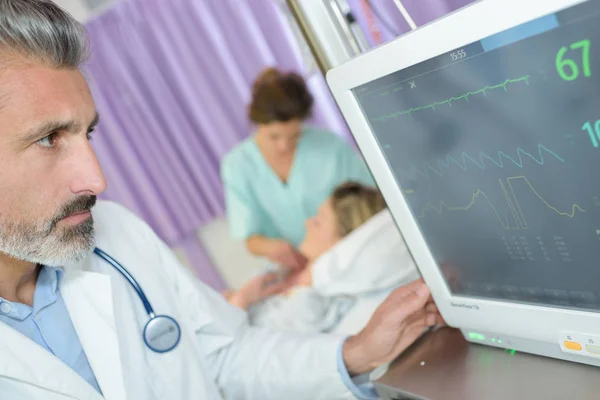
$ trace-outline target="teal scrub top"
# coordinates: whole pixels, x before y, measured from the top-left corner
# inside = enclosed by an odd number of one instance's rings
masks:
[[[350,145],[341,138],[330,132],[305,126],[302,135],[298,143],[294,159],[287,182],[283,182],[266,162],[256,143],[254,135],[242,142],[225,156],[221,166],[221,173],[224,186],[227,214],[231,235],[237,239],[246,239],[254,235],[283,239],[296,246],[300,244],[305,234],[305,221],[316,214],[320,206],[332,193],[337,186],[350,180],[373,186],[374,182],[371,175],[362,158]]]

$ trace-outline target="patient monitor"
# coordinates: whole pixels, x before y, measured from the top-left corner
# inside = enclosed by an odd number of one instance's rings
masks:
[[[467,341],[600,366],[600,0],[483,0],[418,29],[328,72],[328,83],[379,186],[419,268],[448,324],[461,329]]]

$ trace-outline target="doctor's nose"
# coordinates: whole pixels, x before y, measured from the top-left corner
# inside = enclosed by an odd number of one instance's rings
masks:
[[[98,195],[105,191],[107,186],[106,180],[95,153],[88,141],[77,147],[69,162],[71,170],[75,174],[70,183],[70,189],[73,194],[81,194]]]

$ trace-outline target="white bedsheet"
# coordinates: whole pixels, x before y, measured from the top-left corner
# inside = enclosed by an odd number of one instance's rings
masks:
[[[280,330],[288,330],[306,332],[329,332],[343,334],[353,334],[361,330],[368,321],[375,310],[393,289],[417,279],[419,275],[404,241],[397,229],[389,211],[384,210],[372,218],[341,241],[313,265],[313,287],[299,287],[290,295],[275,296],[249,309],[250,320],[252,324]]]

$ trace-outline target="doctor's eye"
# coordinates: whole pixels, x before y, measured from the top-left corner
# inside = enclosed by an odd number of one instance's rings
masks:
[[[91,141],[93,136],[94,135],[92,135],[95,130],[93,127],[92,129],[91,129],[87,132],[86,136],[89,142],[90,141]]]
[[[48,149],[51,149],[55,147],[59,137],[58,138],[58,133],[55,132],[37,141],[36,143],[41,146]]]

